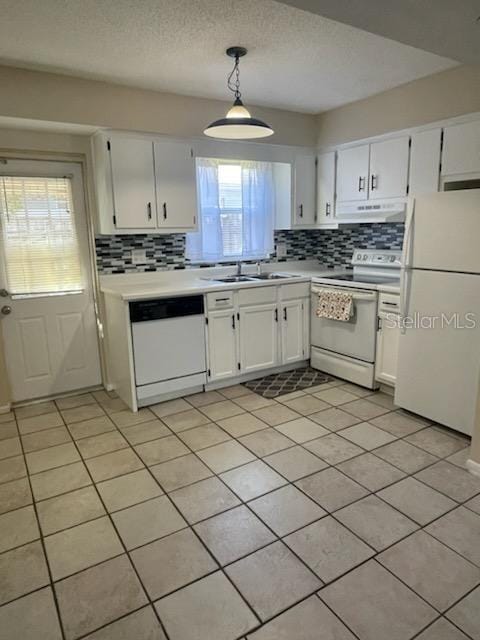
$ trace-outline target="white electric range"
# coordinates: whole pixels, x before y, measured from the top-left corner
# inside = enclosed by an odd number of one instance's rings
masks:
[[[311,363],[312,367],[372,389],[376,387],[374,375],[377,320],[378,287],[385,284],[400,285],[401,251],[355,249],[351,262],[354,270],[347,270],[343,273],[313,278],[311,288]],[[353,302],[353,315],[347,322],[316,317],[318,293],[322,289],[346,291],[352,294]]]

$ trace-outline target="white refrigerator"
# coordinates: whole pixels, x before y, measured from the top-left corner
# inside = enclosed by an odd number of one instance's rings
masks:
[[[403,254],[400,329],[397,376],[394,404],[468,435],[473,431],[479,388],[480,358],[480,190],[452,191],[417,197],[410,205],[406,224]]]

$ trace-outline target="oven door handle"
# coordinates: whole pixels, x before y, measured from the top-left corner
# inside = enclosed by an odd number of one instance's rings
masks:
[[[312,287],[311,292],[315,295],[319,295],[323,290],[332,291],[339,291],[352,294],[352,299],[355,301],[374,301],[376,298],[376,292],[374,291],[370,293],[361,294],[355,293],[350,289],[344,289],[337,287],[327,287],[329,288],[324,287],[320,288]]]

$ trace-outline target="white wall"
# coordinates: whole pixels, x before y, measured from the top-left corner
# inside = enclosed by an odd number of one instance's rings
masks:
[[[480,67],[462,66],[417,80],[363,100],[358,101],[324,113],[317,116],[318,145],[323,146],[333,145],[403,129],[418,126],[456,116],[480,111]]]
[[[1,89],[0,116],[65,123],[72,123],[113,129],[132,130],[186,137],[202,136],[204,128],[212,121],[224,116],[230,104],[222,101],[196,98],[133,88],[61,75],[0,66],[0,85]],[[249,106],[253,114],[271,125],[276,133],[265,142],[291,145],[314,146],[316,137],[316,121],[314,116],[276,109]]]

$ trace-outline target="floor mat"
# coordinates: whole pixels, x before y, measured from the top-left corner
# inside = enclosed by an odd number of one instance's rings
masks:
[[[245,387],[266,398],[272,398],[332,381],[333,378],[324,373],[309,367],[303,367],[292,370],[266,376],[244,383]]]

